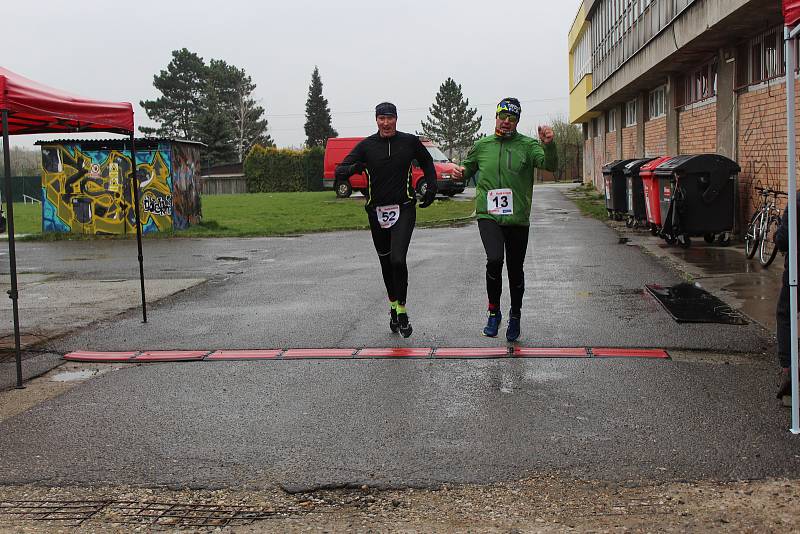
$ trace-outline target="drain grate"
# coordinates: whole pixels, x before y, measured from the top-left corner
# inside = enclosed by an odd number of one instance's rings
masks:
[[[173,528],[243,526],[258,520],[273,518],[278,512],[269,509],[239,505],[229,506],[156,502],[122,501],[46,501],[0,501],[0,523],[23,521],[45,521],[58,522],[63,526],[79,526],[93,517],[102,515],[102,522],[111,523]]]
[[[172,527],[211,527],[240,526],[249,524],[255,521],[274,517],[276,512],[257,507],[239,506],[226,506],[195,504],[161,503],[114,501],[108,507],[109,521],[114,523]]]
[[[64,526],[78,526],[105,508],[110,503],[106,501],[0,501],[0,520],[5,521],[13,520],[26,521],[55,521],[62,522]]]

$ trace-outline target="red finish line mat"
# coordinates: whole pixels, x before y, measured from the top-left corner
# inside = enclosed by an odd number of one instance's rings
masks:
[[[193,361],[202,360],[210,351],[147,351],[141,353],[132,360],[135,362],[139,362],[143,361],[148,362],[166,362],[189,361]]]
[[[397,347],[393,348],[364,348],[360,349],[322,348],[287,349],[221,350],[212,351],[76,351],[65,354],[63,358],[69,361],[105,363],[166,362],[198,361],[202,360],[217,361],[250,360],[307,359],[422,359],[429,358],[436,359],[525,358],[625,358],[670,359],[667,351],[660,349],[587,348],[513,347],[452,347],[430,348]]]
[[[283,359],[299,359],[334,358],[352,358],[356,351],[356,349],[322,349],[317,348],[313,349],[288,349],[283,354]]]
[[[485,347],[481,348],[436,348],[433,357],[438,358],[496,358],[509,356],[509,349],[506,347]]]
[[[630,349],[608,348],[592,348],[591,351],[593,357],[600,358],[620,357],[637,358],[643,358],[666,359],[670,357],[665,350],[657,349]]]
[[[360,358],[429,358],[433,349],[429,348],[366,348],[360,350],[355,357]]]
[[[65,360],[82,362],[100,362],[104,363],[129,362],[137,353],[137,351],[121,352],[108,352],[86,351],[77,351],[68,353],[64,357]]]
[[[588,358],[589,354],[586,348],[535,348],[515,347],[513,355],[517,357],[528,358]]]
[[[218,350],[209,355],[204,359],[208,360],[250,360],[273,359],[277,358],[282,353],[282,349],[275,349],[271,350]]]

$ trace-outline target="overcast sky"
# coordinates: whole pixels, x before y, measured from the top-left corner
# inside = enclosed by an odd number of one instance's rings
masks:
[[[185,47],[207,60],[219,58],[246,70],[257,85],[256,97],[267,112],[270,134],[279,146],[299,146],[304,142],[305,103],[313,67],[318,65],[335,127],[341,136],[367,135],[375,131],[374,105],[383,100],[393,101],[399,109],[398,129],[410,132],[418,130],[443,80],[451,76],[484,120],[481,132],[492,132],[495,103],[504,96],[516,96],[523,104],[520,132],[536,132],[536,126],[568,111],[567,34],[581,0],[548,1],[540,0],[416,0],[388,2],[373,0],[312,1],[172,0],[121,2],[90,0],[5,1],[2,66],[47,85],[94,99],[133,102],[137,125],[152,124],[138,102],[160,96],[152,84],[153,76],[168,65],[173,50]],[[46,135],[13,137],[13,144],[29,146]]]

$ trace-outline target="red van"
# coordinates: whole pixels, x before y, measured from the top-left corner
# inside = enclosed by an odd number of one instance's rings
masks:
[[[351,175],[347,181],[336,181],[334,172],[337,166],[364,137],[328,138],[325,149],[323,183],[325,188],[334,188],[337,197],[343,198],[351,195],[353,190],[365,193],[368,187],[366,173]],[[422,142],[433,158],[437,176],[438,193],[443,195],[452,196],[465,190],[465,182],[452,176],[452,170],[456,167],[437,146],[428,139],[420,138]],[[414,162],[412,173],[412,184],[417,193],[422,195],[426,186],[425,182],[419,180],[423,175],[422,169]]]

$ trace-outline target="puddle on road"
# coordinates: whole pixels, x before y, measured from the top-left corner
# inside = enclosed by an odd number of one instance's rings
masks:
[[[741,252],[734,249],[706,246],[703,243],[684,249],[664,243],[659,245],[662,248],[668,248],[671,254],[685,261],[703,269],[708,275],[750,273],[756,273],[764,271],[756,260],[748,260]]]

